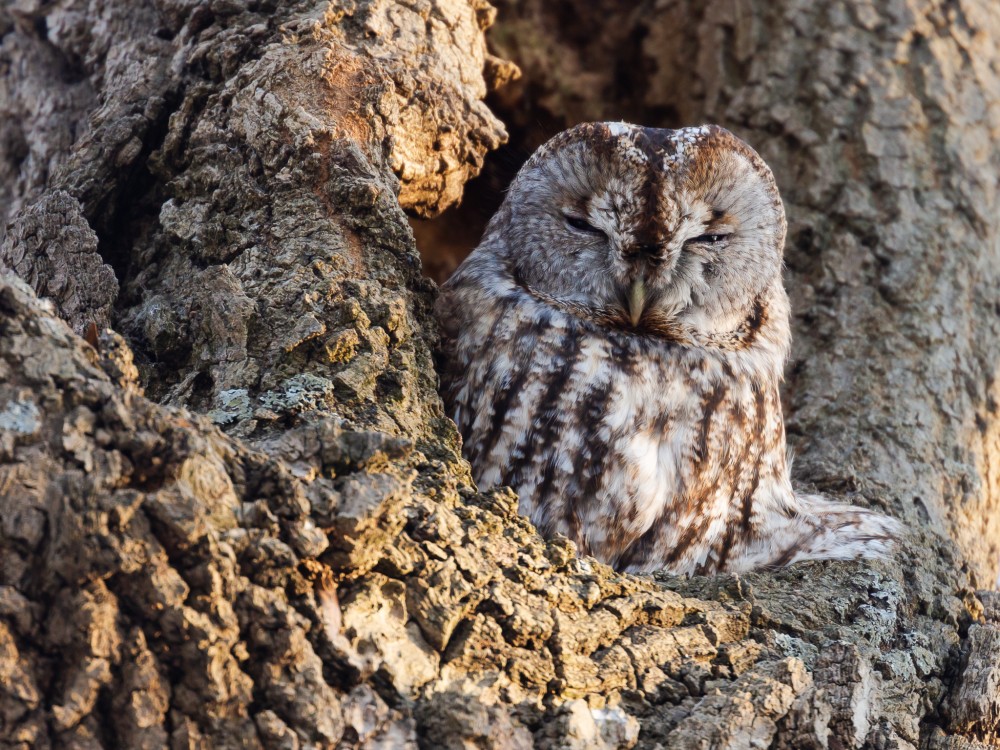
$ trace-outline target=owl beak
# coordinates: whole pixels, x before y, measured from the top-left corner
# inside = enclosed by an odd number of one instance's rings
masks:
[[[638,326],[644,311],[647,299],[647,291],[645,283],[642,279],[636,279],[630,287],[628,294],[628,304],[630,320],[633,326]]]

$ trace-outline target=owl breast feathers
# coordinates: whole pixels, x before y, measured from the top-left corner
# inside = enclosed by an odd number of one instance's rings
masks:
[[[519,493],[520,509],[545,534],[564,533],[585,553],[627,572],[661,570],[697,574],[787,565],[805,559],[848,559],[886,555],[902,527],[894,519],[859,507],[794,492],[790,481],[778,386],[789,347],[789,306],[780,275],[786,220],[772,172],[754,151],[726,130],[712,126],[667,131],[617,123],[593,123],[566,130],[539,149],[520,171],[478,247],[443,287],[436,310],[442,332],[442,392],[479,486],[509,485]]]

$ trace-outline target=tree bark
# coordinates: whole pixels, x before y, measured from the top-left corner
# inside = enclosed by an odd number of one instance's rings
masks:
[[[494,11],[481,0],[353,0],[336,4],[258,0],[24,0],[0,10],[0,206],[5,222],[0,262],[15,272],[0,283],[0,746],[15,748],[464,748],[976,748],[1000,743],[1000,597],[992,589],[1000,566],[1000,394],[994,377],[1000,346],[1000,154],[999,12],[989,2],[732,0],[611,3],[508,1],[485,46]],[[566,541],[539,539],[506,489],[474,488],[435,390],[431,299],[404,210],[430,218],[450,206],[507,132],[482,99],[515,73],[512,58],[526,75],[494,100],[520,145],[533,146],[545,126],[621,114],[659,127],[715,120],[750,141],[774,167],[790,215],[787,282],[797,317],[786,404],[800,482],[898,515],[912,530],[895,560],[870,564],[811,563],[772,573],[693,579],[627,577],[575,554]]]

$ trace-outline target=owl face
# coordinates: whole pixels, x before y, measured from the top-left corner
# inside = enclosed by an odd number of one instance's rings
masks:
[[[563,132],[541,147],[529,160],[513,182],[503,207],[488,229],[483,245],[499,255],[517,282],[533,292],[581,311],[590,311],[619,328],[637,330],[678,323],[702,333],[721,333],[740,325],[774,286],[781,287],[781,259],[785,230],[784,212],[771,171],[752,149],[729,132],[716,126],[670,130],[646,128],[620,123],[590,123]]]

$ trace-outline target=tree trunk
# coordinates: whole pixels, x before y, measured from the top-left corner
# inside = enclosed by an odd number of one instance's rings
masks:
[[[10,748],[656,748],[976,748],[1000,743],[1000,596],[992,589],[1000,566],[1000,386],[995,381],[1000,339],[1000,13],[989,0],[812,3],[808,0],[656,1],[634,4],[505,0],[490,38],[496,51],[522,65],[524,78],[493,98],[521,148],[580,118],[624,116],[658,127],[714,120],[749,140],[774,168],[790,215],[787,282],[797,319],[786,406],[800,482],[898,515],[912,530],[896,560],[872,564],[810,563],[771,573],[688,579],[623,576],[533,532],[508,490],[474,487],[434,388],[432,298],[404,212],[431,218],[453,204],[507,132],[482,100],[516,70],[488,52],[484,35],[495,14],[484,0],[350,0],[335,4],[262,0],[19,0],[0,9],[0,205],[6,224],[0,262],[18,274],[0,277],[0,743]]]

